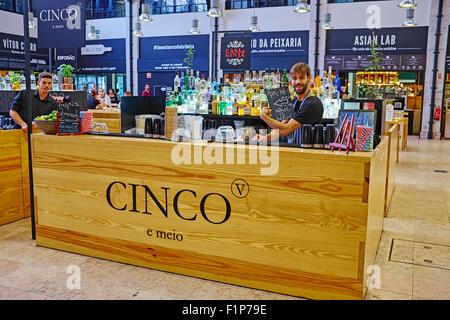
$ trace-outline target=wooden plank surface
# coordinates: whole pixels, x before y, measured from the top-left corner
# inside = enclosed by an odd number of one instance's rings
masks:
[[[376,238],[367,236],[368,213],[371,202],[381,200],[381,210],[384,204],[384,189],[365,187],[369,179],[374,181],[373,172],[383,173],[379,166],[370,162],[373,157],[385,162],[387,160],[376,153],[353,154],[308,151],[292,148],[279,148],[279,168],[275,175],[261,175],[262,169],[269,167],[269,162],[262,162],[262,152],[256,164],[236,164],[240,150],[249,159],[256,146],[234,146],[218,144],[192,146],[156,140],[91,136],[63,136],[33,135],[34,182],[40,231],[36,233],[38,244],[119,261],[125,259],[121,253],[105,252],[105,247],[95,245],[99,238],[114,243],[124,242],[143,247],[153,246],[174,260],[144,266],[190,275],[278,292],[313,298],[336,298],[363,299],[361,264],[372,251],[365,248],[367,242]],[[204,273],[190,260],[177,261],[179,252],[207,263],[221,266],[224,260],[233,266],[220,272],[216,269]],[[194,161],[209,152],[218,155],[223,152],[223,164],[210,164]],[[259,280],[261,267],[274,277],[267,286]],[[191,163],[178,164],[177,150],[190,155]],[[127,262],[141,265],[146,258],[136,255],[126,258]],[[239,191],[249,191],[245,197],[238,197],[237,179],[245,180]],[[279,270],[299,276],[292,281],[285,281]],[[54,231],[67,234],[57,242],[48,234]],[[226,156],[234,151],[234,164],[226,164]],[[234,275],[236,269],[246,265],[255,267]],[[87,243],[72,238],[92,237],[97,240]],[[303,275],[316,279],[306,281]],[[369,162],[370,178],[366,176]],[[347,284],[338,285],[343,278]],[[379,213],[374,207],[374,217]]]
[[[395,186],[395,172],[397,161],[397,157],[399,146],[399,124],[395,124],[385,133],[388,138],[388,156],[386,181],[385,212],[386,217],[388,210],[390,202],[391,201]]]
[[[22,130],[8,130],[6,131],[0,131],[0,225],[12,222],[20,219],[24,217],[24,203],[21,154],[21,134],[23,135]]]

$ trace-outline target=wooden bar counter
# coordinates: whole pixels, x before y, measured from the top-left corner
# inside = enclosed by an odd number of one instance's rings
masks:
[[[89,110],[93,112],[93,122],[94,124],[99,123],[105,123],[108,127],[109,132],[112,133],[121,133],[121,113],[120,109],[114,108],[107,108],[100,110],[95,109],[93,110]]]
[[[8,223],[25,218],[30,216],[30,200],[29,181],[28,150],[27,137],[23,130],[0,130],[0,225]]]
[[[363,299],[370,268],[374,263],[383,224],[388,144],[385,136],[374,152],[349,153],[282,147],[278,150],[250,145],[214,144],[196,145],[149,139],[93,135],[73,136],[40,135],[32,135],[34,182],[36,201],[36,241],[38,245],[191,276],[313,299]]]

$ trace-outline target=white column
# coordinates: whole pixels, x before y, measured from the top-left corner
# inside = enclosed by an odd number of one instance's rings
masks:
[[[130,12],[128,4],[128,1],[132,1],[130,0],[129,0],[125,2],[125,6],[126,28],[125,40],[126,54],[126,91],[132,92],[131,84],[131,80],[130,78],[132,67],[130,63],[130,30],[132,27],[129,22]]]
[[[420,139],[427,139],[428,135],[430,114],[432,101],[431,102],[434,62],[435,40],[437,22],[439,0],[432,0],[430,13],[427,50],[427,61],[424,85],[424,95],[422,111],[422,125],[420,135]],[[441,74],[441,78],[437,77],[436,82],[435,107],[442,107],[443,94],[445,70],[445,62],[447,41],[450,18],[448,14],[444,14],[450,10],[450,0],[444,0],[443,8],[443,17],[442,17],[440,34],[439,51],[437,67],[437,73]],[[440,139],[440,120],[438,121],[434,120],[432,125],[433,139]]]
[[[133,49],[132,47],[133,53],[132,65],[133,75],[133,85],[134,83],[132,90],[133,95],[139,95],[138,80],[138,73],[137,62],[139,58],[139,37],[133,35]],[[133,29],[134,29],[137,22],[139,22],[139,15],[140,3],[138,0],[134,0],[133,3],[132,7],[133,13],[133,26],[132,24]]]

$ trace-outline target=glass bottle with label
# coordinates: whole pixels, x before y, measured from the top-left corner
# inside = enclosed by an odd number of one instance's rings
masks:
[[[11,86],[9,74],[7,72],[4,79],[5,81],[5,90],[11,90]]]
[[[247,98],[245,107],[244,108],[244,114],[242,115],[246,116],[250,116],[252,113],[252,103],[250,98]]]
[[[214,95],[214,100],[212,102],[212,114],[218,114],[218,103],[219,105],[218,96],[216,95]]]
[[[26,80],[25,76],[23,72],[21,72],[20,79],[20,87],[22,90],[26,89]]]
[[[225,96],[220,96],[219,99],[220,97],[219,106],[219,110],[218,110],[220,115],[224,115],[226,114],[227,102],[224,97]]]
[[[199,72],[198,70],[196,76],[194,79],[194,90],[198,91],[199,89],[200,91],[200,79],[201,81],[200,77]]]
[[[3,78],[1,74],[0,75],[0,90],[6,90],[6,82],[4,78]]]
[[[235,96],[234,101],[234,102],[232,106],[232,115],[237,115],[239,114],[238,110],[239,112],[239,105],[237,101],[237,99]]]
[[[205,79],[205,75],[203,74],[202,73],[201,79],[199,83],[199,89],[201,92],[206,91],[207,84]]]
[[[255,88],[252,98],[252,115],[254,116],[258,116],[260,112],[259,112],[261,105],[261,95]]]
[[[54,74],[52,78],[53,85],[52,86],[52,87],[54,91],[58,91],[60,90],[59,85],[59,78],[57,74]]]
[[[30,84],[31,86],[31,90],[36,90],[36,77],[34,76],[34,72],[31,72],[30,79],[31,84]]]
[[[174,79],[174,85],[173,90],[174,92],[178,92],[180,87],[180,79],[178,71],[177,70],[176,75]]]
[[[285,69],[284,68],[283,73],[281,80],[281,86],[284,87],[288,87],[289,85],[289,79],[287,75],[287,70]]]

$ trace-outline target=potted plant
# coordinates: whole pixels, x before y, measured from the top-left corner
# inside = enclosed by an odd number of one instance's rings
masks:
[[[61,89],[64,90],[73,90],[72,75],[73,69],[74,68],[70,65],[63,64],[58,67],[60,74],[63,79],[63,84],[61,85]]]

